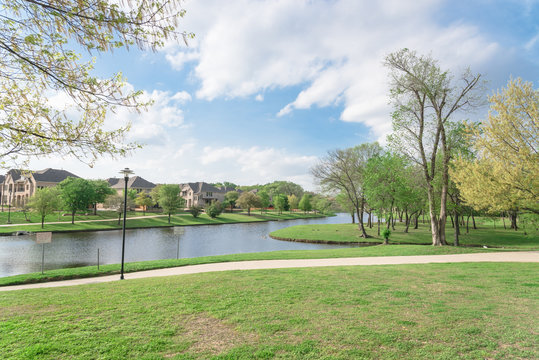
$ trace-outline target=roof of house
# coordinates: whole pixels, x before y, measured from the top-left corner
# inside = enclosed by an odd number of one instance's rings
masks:
[[[134,176],[129,178],[127,185],[129,189],[153,189],[156,185],[150,182],[139,176]],[[123,189],[125,185],[123,179],[119,178],[109,178],[107,180],[112,188],[118,188]]]
[[[16,169],[12,169],[7,172],[6,177],[7,179],[7,176],[11,176],[12,180],[15,181],[19,180],[21,177],[21,170]]]
[[[36,171],[32,173],[33,178],[37,181],[46,182],[51,182],[58,183],[64,180],[69,177],[78,178],[80,177],[68,171],[61,169],[57,169],[47,168],[47,169]]]

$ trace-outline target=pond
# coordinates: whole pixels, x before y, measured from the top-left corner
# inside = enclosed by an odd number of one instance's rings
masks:
[[[129,262],[176,258],[187,258],[216,255],[283,250],[302,250],[334,248],[340,245],[314,244],[281,241],[272,239],[267,235],[271,232],[292,225],[310,224],[349,223],[351,219],[348,214],[339,214],[335,217],[254,223],[195,226],[168,228],[135,229],[126,231],[126,242],[125,261]],[[122,233],[120,229],[113,231],[79,232],[53,234],[52,243],[44,244],[44,270],[71,267],[96,265],[98,249],[100,264],[121,263]],[[25,236],[0,236],[0,277],[41,271],[42,245],[35,243],[35,236],[27,235]]]

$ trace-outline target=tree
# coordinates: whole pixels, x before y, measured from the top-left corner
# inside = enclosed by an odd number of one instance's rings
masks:
[[[95,190],[91,181],[80,178],[68,177],[57,185],[60,193],[60,196],[66,209],[70,211],[72,215],[72,224],[74,224],[74,218],[76,211],[87,210],[95,197]]]
[[[260,204],[261,210],[265,210],[269,207],[270,203],[270,197],[266,191],[264,190],[257,192],[257,196],[258,196],[260,200]]]
[[[446,201],[447,203],[448,172],[451,154],[447,140],[446,126],[455,114],[480,105],[481,75],[476,75],[467,70],[460,77],[458,81],[454,81],[449,71],[442,70],[434,59],[429,56],[420,56],[414,51],[403,49],[387,56],[384,65],[390,69],[390,98],[394,108],[393,117],[393,128],[394,132],[389,141],[393,149],[400,151],[422,167],[422,171],[426,184],[431,222],[432,245],[445,245],[445,224],[447,216]],[[440,208],[438,215],[435,208],[435,192],[433,181],[438,170],[441,175]],[[442,161],[437,164],[439,153]]]
[[[159,189],[159,203],[162,208],[164,212],[168,214],[168,222],[170,225],[171,214],[177,211],[177,210],[185,205],[185,201],[180,195],[180,186],[172,184],[166,185],[161,185]]]
[[[373,157],[381,152],[381,148],[378,143],[362,144],[353,148],[342,150],[329,151],[327,156],[321,159],[317,165],[310,170],[312,174],[325,191],[330,192],[344,192],[353,205],[358,219],[358,225],[363,239],[368,237],[362,220],[365,209],[366,201],[364,194],[363,184],[364,180],[364,168],[369,158]]]
[[[305,213],[312,210],[311,197],[311,195],[309,194],[304,194],[301,199],[299,203],[299,209],[303,210],[304,212]]]
[[[247,209],[248,213],[249,217],[250,215],[250,209],[254,207],[260,207],[261,205],[260,198],[256,195],[251,192],[243,192],[239,197],[237,201],[235,202],[243,209]]]
[[[143,215],[145,216],[145,212],[147,208],[154,205],[154,201],[153,200],[147,192],[143,191],[141,191],[137,196],[135,200],[135,204],[142,207],[143,211]]]
[[[324,196],[316,196],[313,202],[313,208],[317,211],[323,214],[330,208],[332,204],[330,200],[326,197]]]
[[[343,192],[340,192],[335,198],[338,204],[342,210],[350,214],[352,218],[352,223],[355,224],[355,209],[354,205],[350,200],[348,196]]]
[[[293,210],[298,208],[299,204],[299,200],[297,196],[293,194],[288,196],[288,202],[290,210]]]
[[[28,205],[34,212],[38,213],[41,219],[41,228],[44,228],[44,221],[46,216],[53,213],[59,206],[59,196],[57,188],[44,188],[42,189],[36,189],[35,193],[29,201]]]
[[[271,197],[278,194],[294,195],[299,198],[303,195],[304,190],[300,185],[292,182],[284,181],[275,181],[272,183],[270,183],[263,186],[263,190],[266,190]]]
[[[94,190],[94,195],[91,201],[93,205],[94,211],[95,216],[97,212],[97,203],[104,203],[108,195],[115,193],[115,190],[111,188],[108,182],[104,180],[90,180],[93,186]]]
[[[539,141],[539,91],[534,89],[532,83],[517,79],[510,80],[506,88],[489,97],[490,109],[488,118],[478,126],[468,125],[468,131],[474,149],[478,155],[478,159],[472,159],[462,156],[455,160],[451,174],[465,202],[478,210],[487,209],[492,212],[521,210],[539,215]],[[514,218],[516,229],[516,214]]]
[[[127,202],[125,207],[124,204],[125,197],[123,193],[121,194],[115,192],[107,196],[105,200],[105,206],[110,209],[114,210],[118,215],[118,225],[120,225],[121,221],[122,214],[124,213],[124,208],[129,208],[133,206],[133,200],[129,197],[127,197]]]
[[[233,212],[233,209],[239,197],[239,193],[236,191],[230,191],[225,194],[224,203],[229,206],[230,206],[230,212]]]
[[[221,202],[217,201],[213,201],[209,204],[206,204],[205,211],[207,215],[211,218],[215,218],[221,214],[223,210],[223,205]]]
[[[157,49],[165,45],[165,40],[183,36],[184,40],[192,34],[176,33],[178,18],[184,15],[180,0],[130,1],[128,6],[119,6],[115,0],[11,0],[2,2],[2,15],[0,19],[0,110],[0,128],[2,163],[19,155],[24,157],[57,153],[64,155],[71,155],[91,164],[102,154],[123,155],[138,145],[121,143],[129,125],[110,131],[104,130],[104,121],[108,112],[119,105],[137,110],[143,109],[149,104],[142,100],[138,91],[126,91],[125,80],[120,73],[106,79],[97,78],[92,75],[93,61],[84,62],[74,49],[80,49],[91,54],[109,52],[113,50],[136,46],[141,49]],[[51,93],[69,98],[69,111],[55,107],[47,100]],[[71,112],[78,114],[72,117]]]
[[[284,194],[279,194],[275,195],[273,200],[274,204],[274,208],[278,211],[281,215],[283,211],[285,211],[289,210],[290,206],[289,205],[289,197]],[[291,195],[294,196],[296,195]]]

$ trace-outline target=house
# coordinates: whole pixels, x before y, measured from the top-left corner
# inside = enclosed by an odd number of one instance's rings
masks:
[[[150,182],[139,176],[133,176],[128,179],[127,188],[130,190],[136,190],[137,194],[143,191],[148,193],[156,186],[154,183]],[[116,190],[120,194],[122,193],[125,187],[125,182],[123,178],[110,178],[106,180],[112,188]]]
[[[180,184],[181,195],[186,201],[186,207],[190,207],[196,205],[203,206],[217,200],[223,203],[226,192],[233,190],[229,188],[218,188],[210,184],[203,182],[197,182],[195,183],[190,183]]]
[[[1,200],[3,205],[9,205],[20,206],[25,204],[31,196],[35,193],[36,189],[41,189],[47,187],[52,187],[69,177],[79,178],[78,176],[68,171],[61,169],[57,169],[47,168],[47,169],[36,171],[23,171],[15,169],[9,170],[2,182],[2,196]]]

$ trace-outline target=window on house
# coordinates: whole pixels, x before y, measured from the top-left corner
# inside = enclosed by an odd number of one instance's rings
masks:
[[[206,196],[209,197],[213,196],[212,195],[212,192],[206,192]]]

